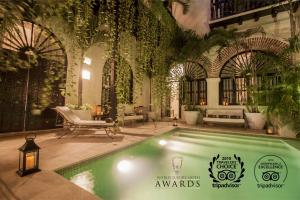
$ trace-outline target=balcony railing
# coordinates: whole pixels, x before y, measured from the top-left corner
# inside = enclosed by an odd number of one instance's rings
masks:
[[[274,4],[285,1],[287,0],[211,0],[211,16],[212,20],[215,20],[234,15],[248,11],[260,8]]]

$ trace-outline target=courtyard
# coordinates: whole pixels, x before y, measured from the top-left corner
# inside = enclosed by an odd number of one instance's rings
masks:
[[[101,199],[107,200],[196,199],[200,196],[203,200],[220,199],[296,200],[300,198],[297,187],[300,179],[300,61],[300,12],[298,0],[140,0],[24,0],[4,0],[0,5],[0,200],[52,200],[68,199],[72,200]]]

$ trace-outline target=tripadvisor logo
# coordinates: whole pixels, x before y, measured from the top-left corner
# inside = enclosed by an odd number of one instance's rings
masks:
[[[288,171],[287,166],[283,159],[281,157],[274,155],[267,155],[262,157],[256,162],[254,170],[254,175],[257,182],[257,187],[263,189],[278,188],[282,188],[287,177]]]
[[[187,176],[183,175],[181,171],[184,167],[183,162],[183,158],[178,156],[171,158],[171,163],[170,167],[173,171],[173,175],[165,176],[157,176],[157,178],[155,183],[155,187],[158,188],[199,188],[200,186],[200,176]]]
[[[208,170],[210,174],[209,175],[212,179],[213,180],[212,187],[220,189],[221,188],[237,188],[241,185],[241,180],[244,176],[245,169],[244,167],[244,163],[239,156],[235,155],[231,156],[221,156],[218,154],[217,156],[213,157],[212,161],[209,164],[209,168]]]

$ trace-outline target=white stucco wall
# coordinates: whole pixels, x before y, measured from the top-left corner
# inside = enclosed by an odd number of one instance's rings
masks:
[[[106,59],[106,52],[104,51],[104,47],[100,45],[99,45],[89,48],[88,50],[85,54],[85,56],[91,59],[91,65],[84,64],[83,66],[83,70],[87,70],[91,72],[91,75],[90,80],[87,80],[83,79],[83,84],[82,82],[83,90],[83,104],[100,105],[101,103],[102,85],[102,81],[103,69]]]

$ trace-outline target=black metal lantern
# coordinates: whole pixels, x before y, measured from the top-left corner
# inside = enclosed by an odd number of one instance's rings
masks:
[[[177,121],[178,120],[177,117],[174,117],[173,120],[173,126],[178,126]]]
[[[37,137],[35,136],[27,136],[25,137],[26,141],[25,144],[23,146],[19,148],[19,169],[17,172],[18,175],[22,177],[23,176],[40,171],[39,166],[39,151],[40,147],[39,146],[35,144],[34,139]]]

